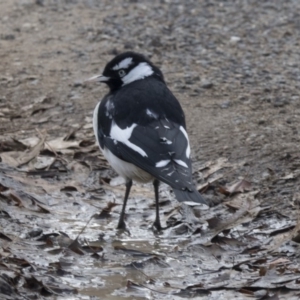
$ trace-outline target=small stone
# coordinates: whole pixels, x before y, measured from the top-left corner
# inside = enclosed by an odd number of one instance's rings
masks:
[[[3,40],[8,40],[6,41],[11,40],[15,40],[15,35],[11,34],[5,34],[7,35],[2,35],[1,38]]]
[[[112,48],[112,49],[108,51],[108,54],[113,55],[118,55],[119,53],[119,52],[116,48]]]
[[[185,84],[189,85],[193,84],[193,80],[189,78],[187,79],[185,79]]]
[[[231,102],[228,100],[223,102],[220,104],[220,106],[221,108],[226,109],[230,107],[231,106]]]
[[[245,102],[249,100],[249,96],[247,95],[240,95],[239,97],[238,95],[238,100],[241,101]]]
[[[43,230],[41,229],[35,229],[27,233],[27,236],[30,238],[34,238],[40,236],[43,232]]]
[[[270,56],[271,54],[271,52],[265,52],[261,54],[264,56]]]
[[[161,43],[160,37],[156,36],[158,37],[153,37],[149,44],[150,46],[157,47],[161,47],[162,45],[162,41]]]
[[[231,36],[230,39],[230,43],[234,44],[240,42],[241,40],[241,38],[237,36]]]
[[[275,98],[273,101],[273,106],[276,107],[282,107],[287,104],[287,101],[284,99],[279,98]]]
[[[131,50],[135,48],[135,43],[133,42],[128,42],[130,41],[124,43],[124,49],[128,49]]]
[[[73,82],[73,87],[76,87],[74,88],[79,87],[83,86],[83,82],[81,81],[77,81]]]
[[[212,82],[205,80],[203,81],[202,82],[201,87],[205,89],[209,89],[213,87],[214,85]]]

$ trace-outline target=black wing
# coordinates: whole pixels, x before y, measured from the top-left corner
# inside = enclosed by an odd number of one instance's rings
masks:
[[[189,156],[189,143],[184,132],[184,127],[166,120],[158,120],[153,122],[146,126],[135,126],[129,139],[130,144],[118,141],[115,137],[104,137],[104,145],[115,155],[121,159],[135,165],[149,173],[158,179],[170,185],[172,188],[186,190],[184,189],[193,190],[191,167],[191,162]],[[143,151],[136,151],[140,149]]]

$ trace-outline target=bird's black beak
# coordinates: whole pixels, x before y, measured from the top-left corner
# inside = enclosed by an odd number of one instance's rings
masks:
[[[92,77],[91,77],[83,82],[85,83],[100,82],[105,82],[109,81],[110,77],[105,76],[101,75],[97,75]]]

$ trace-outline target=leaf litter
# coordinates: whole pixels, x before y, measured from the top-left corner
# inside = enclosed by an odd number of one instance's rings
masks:
[[[138,185],[133,188],[134,203],[129,204],[127,222],[131,235],[116,235],[115,227],[118,216],[116,212],[125,191],[122,182],[114,179],[111,186],[111,175],[98,179],[92,168],[80,167],[81,163],[94,149],[93,143],[86,143],[79,162],[74,161],[74,155],[81,147],[81,140],[66,141],[64,137],[49,140],[44,135],[37,143],[26,144],[30,147],[24,155],[14,156],[17,163],[4,157],[7,152],[1,152],[1,209],[2,213],[0,238],[3,242],[0,269],[16,270],[3,280],[17,295],[35,294],[40,296],[85,293],[84,289],[78,290],[83,275],[86,279],[99,269],[96,261],[101,261],[102,268],[98,275],[100,287],[101,278],[112,278],[118,274],[121,267],[130,279],[125,289],[120,286],[119,290],[115,290],[116,295],[124,293],[135,295],[137,287],[139,294],[155,293],[163,294],[167,297],[208,297],[220,288],[251,293],[264,290],[277,290],[300,281],[300,275],[291,270],[291,262],[286,255],[279,257],[278,249],[283,245],[291,242],[298,231],[297,224],[284,237],[272,236],[264,230],[261,238],[259,229],[254,224],[259,221],[259,215],[262,211],[259,199],[259,191],[250,191],[251,185],[245,178],[225,187],[219,187],[219,194],[224,194],[227,198],[220,204],[203,214],[197,215],[197,220],[188,226],[189,230],[173,230],[173,226],[182,227],[186,221],[176,207],[176,201],[167,200],[172,196],[166,186],[162,186],[162,214],[166,215],[165,222],[174,217],[177,221],[158,237],[149,230],[151,219],[147,217],[149,206],[147,199],[152,198],[150,185]],[[217,162],[208,162],[202,171],[205,181],[218,174],[210,183],[211,187],[224,179],[228,171],[237,169],[240,165],[229,163],[227,159],[220,158]],[[60,281],[54,276],[49,277],[47,270],[56,260],[58,273],[73,274],[74,280],[67,279]],[[29,265],[35,270],[33,274],[19,275]],[[257,250],[249,256],[249,244],[254,245],[256,240]],[[20,143],[10,144],[9,150],[18,150]],[[57,171],[50,176],[43,177],[43,173],[53,170]],[[135,271],[144,273],[145,281],[141,280]],[[121,200],[119,204],[110,200],[112,196]],[[105,192],[98,195],[98,187],[102,186]],[[53,156],[43,155],[45,147]],[[93,269],[90,273],[83,270],[87,266]],[[78,181],[78,170],[80,170],[82,181]],[[34,229],[38,230],[38,234],[28,234]],[[92,194],[102,201],[90,199]],[[50,219],[44,219],[43,214],[51,215]],[[18,287],[10,282],[21,281]],[[101,210],[98,216],[95,212],[96,207]],[[41,240],[35,247],[33,241]],[[264,263],[256,264],[262,257]],[[200,265],[192,263],[196,260],[200,261]],[[182,279],[190,284],[182,285]],[[175,270],[176,276],[168,275]],[[129,264],[133,267],[132,272],[128,268]],[[27,220],[30,215],[36,219]],[[132,220],[131,214],[138,216]],[[103,169],[108,170],[106,162]],[[47,267],[42,269],[38,266],[43,265]],[[41,239],[41,235],[50,237]],[[11,255],[19,259],[12,260]],[[135,225],[141,223],[140,229]],[[121,253],[127,254],[120,258]],[[20,259],[26,259],[21,264]],[[246,273],[241,272],[245,267]]]
[[[173,230],[177,226],[185,226],[186,220],[178,209],[176,201],[169,201],[168,197],[173,197],[166,186],[161,186],[162,202],[161,213],[165,222],[174,217],[178,220],[158,236],[150,230],[153,206],[147,199],[151,199],[151,187],[138,185],[133,192],[134,198],[130,201],[127,213],[127,223],[130,233],[118,234],[115,229],[118,207],[122,202],[123,191],[122,181],[115,181],[114,185],[109,184],[111,177],[97,179],[95,172],[89,168],[84,168],[85,181],[77,182],[76,168],[69,167],[73,157],[66,153],[59,153],[60,160],[66,167],[66,172],[58,172],[55,177],[42,179],[40,175],[30,175],[24,171],[33,159],[26,159],[20,168],[1,163],[1,223],[0,240],[4,242],[2,246],[0,269],[5,270],[16,270],[3,281],[18,295],[25,295],[29,293],[41,296],[86,293],[86,289],[80,289],[82,276],[87,280],[97,272],[97,280],[90,286],[97,296],[96,287],[101,293],[107,289],[102,283],[103,279],[116,278],[122,268],[128,279],[127,285],[115,290],[116,295],[145,295],[149,292],[164,295],[168,298],[177,297],[209,297],[221,289],[254,295],[258,292],[273,295],[281,288],[294,290],[300,280],[300,267],[290,262],[297,248],[286,247],[299,232],[297,223],[283,235],[273,235],[265,230],[270,224],[260,217],[264,211],[259,200],[259,191],[248,191],[251,186],[246,180],[240,180],[226,188],[226,197],[224,201],[202,214],[195,214],[197,220],[188,225],[189,230]],[[225,166],[219,161],[206,167],[207,174],[219,173],[218,178],[223,179],[229,169],[236,169],[237,165],[231,164],[224,160]],[[73,274],[74,279],[53,276],[49,277],[50,265],[52,270],[64,274]],[[40,157],[43,147],[34,148],[31,152]],[[28,266],[32,266],[34,273],[21,275]],[[104,193],[97,195],[99,186],[104,188]],[[41,173],[54,164],[52,162],[47,167],[40,169]],[[100,200],[92,200],[91,194],[95,196]],[[37,230],[37,234],[29,234],[33,230]],[[12,282],[19,281],[18,287]],[[17,259],[25,259],[22,264]],[[225,193],[219,189],[220,195]],[[53,270],[53,262],[57,265]],[[152,211],[148,216],[150,206]],[[79,146],[79,142],[72,144]],[[45,214],[50,216],[45,219]]]

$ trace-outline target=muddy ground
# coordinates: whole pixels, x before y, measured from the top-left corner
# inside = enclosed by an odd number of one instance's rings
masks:
[[[299,135],[300,45],[300,0],[190,1],[42,0],[0,1],[0,299],[249,299],[300,299],[299,229],[300,173]],[[135,185],[127,209],[127,225],[130,232],[119,232],[115,229],[120,211],[124,189],[119,178],[109,167],[97,149],[92,130],[92,110],[107,91],[106,86],[84,86],[82,80],[100,72],[113,55],[126,50],[133,50],[149,56],[164,72],[168,84],[185,109],[193,156],[194,177],[200,191],[217,205],[209,210],[180,206],[167,186],[160,186],[162,224],[169,227],[161,233],[152,232],[151,225],[154,219],[154,198],[151,185]],[[196,217],[190,217],[190,210],[194,211]]]

